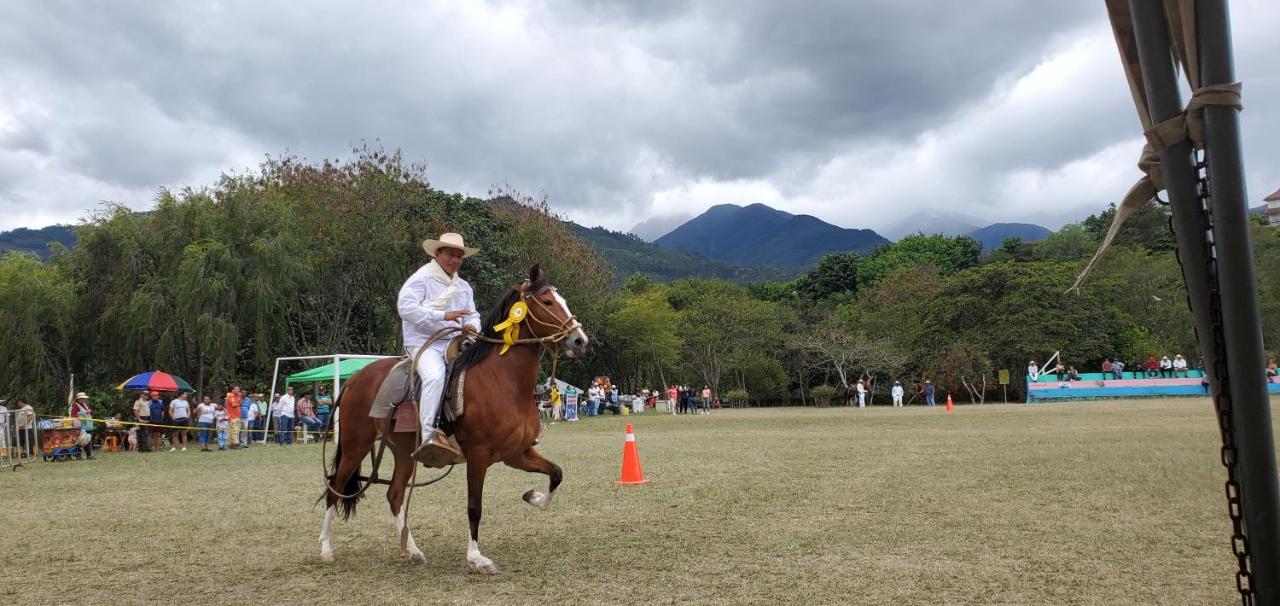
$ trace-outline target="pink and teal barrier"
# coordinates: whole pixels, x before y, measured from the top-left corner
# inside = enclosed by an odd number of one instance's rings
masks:
[[[1146,377],[1145,373],[1139,372],[1136,377],[1132,371],[1125,371],[1122,379],[1115,379],[1113,375],[1104,375],[1100,373],[1084,373],[1078,381],[1059,381],[1055,374],[1042,375],[1035,381],[1031,381],[1029,376],[1025,377],[1028,385],[1028,403],[1113,398],[1208,396],[1207,386],[1203,382],[1203,371],[1189,370],[1184,378],[1180,372],[1177,378]],[[1280,382],[1267,385],[1270,392],[1280,394]]]

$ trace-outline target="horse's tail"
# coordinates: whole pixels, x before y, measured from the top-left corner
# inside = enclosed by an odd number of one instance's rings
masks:
[[[343,486],[334,486],[342,459],[342,450],[340,442],[336,442],[333,456],[330,466],[333,476],[325,477],[326,489],[317,502],[324,500],[331,494],[337,497],[339,502],[337,504],[345,521],[355,514],[357,504],[363,493],[360,489],[359,467],[348,477]],[[332,435],[332,428],[333,418],[339,409],[345,392],[341,392],[333,408],[333,413],[330,417],[329,435]]]
[[[360,481],[358,467],[347,479],[345,483],[338,492],[345,496],[340,496],[338,506],[345,521],[355,514],[357,505],[363,493],[360,489]],[[341,446],[338,445],[335,449],[332,466],[336,475],[342,454]]]

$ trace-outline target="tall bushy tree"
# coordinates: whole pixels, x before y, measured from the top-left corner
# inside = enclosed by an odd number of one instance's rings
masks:
[[[32,254],[15,253],[0,256],[0,393],[24,395],[45,413],[64,404],[72,350],[76,345],[77,332],[71,320],[75,292],[74,285],[59,267],[42,263]]]

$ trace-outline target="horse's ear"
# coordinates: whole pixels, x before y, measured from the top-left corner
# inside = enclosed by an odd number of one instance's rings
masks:
[[[543,276],[543,272],[539,264],[536,264],[531,267],[529,275],[529,282],[532,283],[536,282]]]

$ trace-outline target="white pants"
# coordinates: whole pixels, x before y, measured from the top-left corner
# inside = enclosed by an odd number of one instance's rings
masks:
[[[858,392],[857,395],[857,399],[858,407],[861,408],[865,407],[865,392]]]
[[[422,384],[418,402],[421,428],[424,441],[430,437],[434,429],[441,402],[446,376],[445,350],[448,342],[438,342],[433,345],[417,359],[417,372]],[[408,353],[411,358],[417,355],[417,348],[409,348]]]
[[[903,395],[894,395],[893,398],[893,405],[896,407],[903,407]]]

